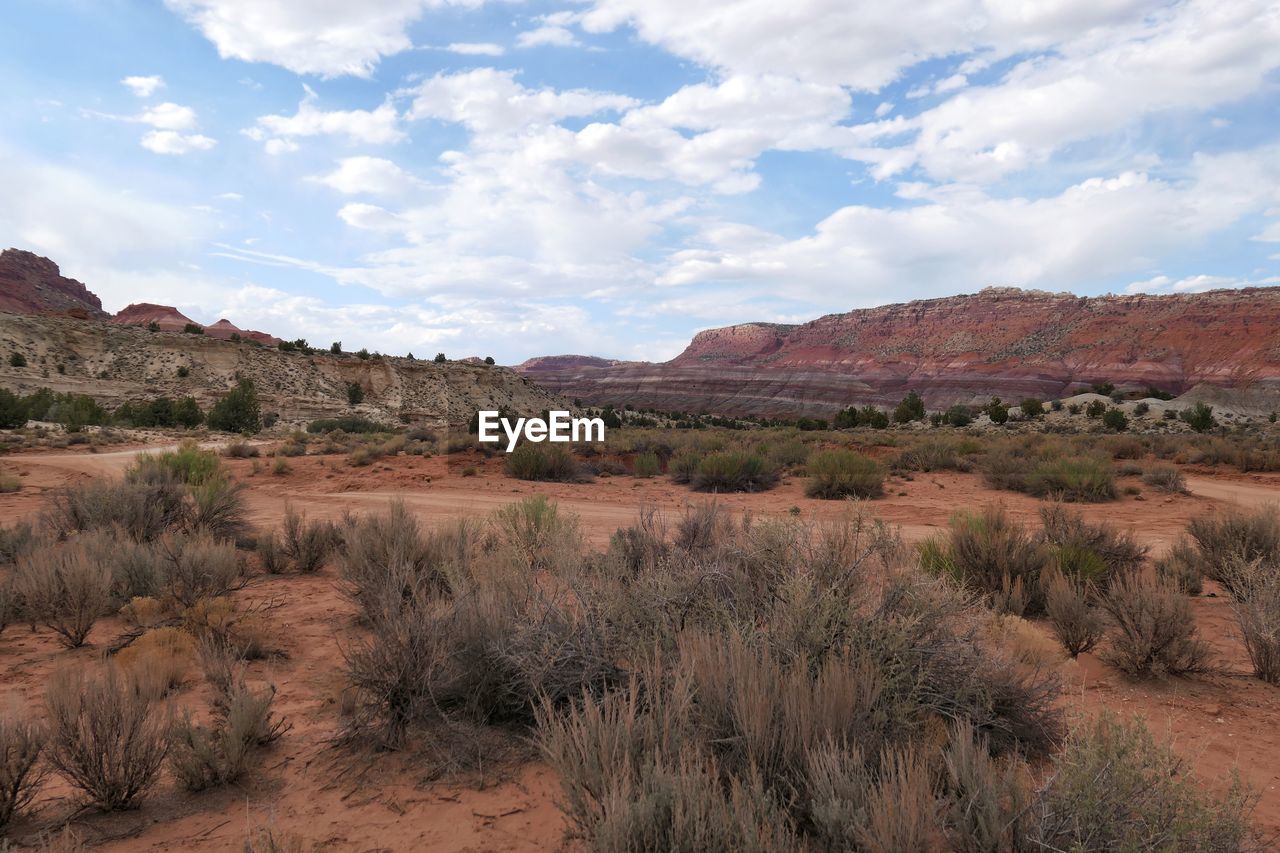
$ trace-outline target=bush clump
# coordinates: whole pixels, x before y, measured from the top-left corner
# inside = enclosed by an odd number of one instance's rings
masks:
[[[570,449],[558,444],[542,444],[523,443],[506,456],[505,469],[508,476],[523,480],[565,482],[574,483],[587,481],[589,477]]]
[[[114,666],[106,665],[93,674],[78,670],[65,670],[55,674],[46,692],[49,732],[48,760],[53,768],[99,808],[105,811],[133,808],[155,782],[167,749],[170,721],[143,685]]]
[[[1026,492],[1038,497],[1047,497],[1063,501],[1096,502],[1112,500],[1116,497],[1115,474],[1110,461],[1102,457],[1059,458],[1039,463],[1026,475]]]
[[[4,711],[0,713],[0,831],[4,830],[13,817],[28,806],[43,783],[46,772],[40,760],[46,746],[47,732],[42,726]]]
[[[1104,660],[1132,676],[1145,677],[1163,674],[1176,676],[1208,670],[1210,655],[1209,647],[1199,638],[1190,602],[1176,586],[1152,573],[1135,573],[1117,578],[1099,603],[1109,616],[1112,627],[1107,647],[1100,653]]]
[[[948,534],[922,543],[920,554],[922,567],[933,573],[944,575],[985,596],[999,608],[1018,615],[1042,613],[1044,605],[1044,595],[1041,586],[1041,575],[1049,564],[1050,555],[1044,545],[1001,507],[989,507],[979,512],[959,512],[952,516]]]
[[[746,452],[727,451],[708,454],[700,460],[690,483],[694,491],[717,492],[756,492],[769,490],[777,484],[779,477],[777,470],[762,456]]]
[[[37,550],[18,561],[14,577],[14,590],[21,602],[25,617],[54,631],[66,647],[75,648],[83,644],[96,621],[110,610],[112,601],[113,575],[102,554],[94,553],[83,543],[77,542]]]
[[[1142,476],[1142,483],[1160,491],[1176,494],[1185,494],[1188,490],[1185,477],[1176,466],[1164,464],[1157,464],[1146,469]]]
[[[882,496],[885,472],[882,466],[873,459],[848,450],[824,450],[812,454],[805,465],[809,479],[805,489],[808,496],[826,499],[839,499],[848,497],[873,498]]]

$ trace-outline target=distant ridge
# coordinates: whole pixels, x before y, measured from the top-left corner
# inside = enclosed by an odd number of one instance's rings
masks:
[[[533,358],[515,368],[544,387],[593,405],[628,403],[641,408],[769,416],[822,415],[854,403],[894,404],[910,389],[918,390],[933,407],[1000,396],[1006,399],[1061,397],[1095,382],[1111,382],[1124,389],[1158,388],[1177,394],[1199,385],[1280,393],[1280,288],[1252,288],[1191,294],[1086,297],[1013,288],[988,288],[976,294],[915,301],[830,315],[799,325],[749,323],[699,332],[682,353],[666,363],[614,362],[585,355]]]

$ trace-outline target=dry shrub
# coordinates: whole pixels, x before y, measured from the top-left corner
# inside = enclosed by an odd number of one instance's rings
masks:
[[[260,450],[257,446],[252,445],[245,441],[241,440],[227,443],[222,449],[222,455],[229,458],[257,458],[260,454]]]
[[[19,561],[14,578],[14,590],[21,600],[24,617],[56,631],[66,647],[74,648],[83,645],[96,620],[111,610],[112,578],[110,568],[82,542],[72,542],[36,551]]]
[[[154,480],[124,481],[94,480],[57,489],[51,494],[44,520],[45,526],[58,536],[64,537],[73,532],[119,529],[136,541],[152,541],[167,531],[181,527],[187,519],[187,489],[181,482],[168,476]]]
[[[1041,538],[1054,550],[1058,567],[1063,573],[1075,579],[1093,583],[1103,588],[1108,586],[1113,578],[1138,571],[1143,565],[1149,549],[1137,543],[1131,534],[1119,532],[1105,522],[1096,524],[1088,523],[1081,513],[1072,511],[1060,504],[1041,509],[1042,526]]]
[[[1208,795],[1169,746],[1157,742],[1139,719],[1125,723],[1106,712],[1098,718],[1075,727],[1034,807],[1034,831],[1027,849],[1058,850],[1166,850],[1231,851],[1263,849],[1248,821],[1254,800],[1236,778],[1221,799]]]
[[[674,545],[689,553],[708,552],[719,548],[727,542],[733,531],[732,521],[728,513],[713,499],[686,506],[680,519],[677,524]]]
[[[338,558],[340,574],[346,584],[346,592],[360,604],[385,586],[396,584],[406,577],[414,587],[421,581],[438,590],[448,590],[451,568],[467,561],[473,532],[469,526],[461,525],[424,536],[417,520],[400,501],[393,501],[385,513],[370,513],[346,524],[342,532],[344,542]]]
[[[195,651],[195,641],[189,633],[173,627],[161,627],[148,630],[116,655],[116,662],[134,678],[141,687],[150,691],[157,697],[165,695],[181,686],[186,679]]]
[[[1280,567],[1257,559],[1249,561],[1241,560],[1227,570],[1233,595],[1232,606],[1242,638],[1257,677],[1270,684],[1280,684]]]
[[[1150,573],[1138,573],[1118,578],[1100,601],[1112,624],[1108,643],[1101,656],[1106,661],[1132,676],[1147,677],[1158,674],[1179,675],[1208,670],[1210,654],[1208,646],[1199,638],[1190,602],[1177,587]]]
[[[1102,612],[1092,603],[1088,581],[1070,578],[1059,572],[1051,572],[1045,578],[1043,583],[1046,599],[1046,614],[1055,635],[1068,654],[1073,658],[1084,652],[1090,652],[1103,637],[1106,625]]]
[[[323,520],[311,521],[291,507],[287,507],[279,538],[273,533],[258,539],[257,549],[265,571],[274,574],[289,570],[302,574],[314,574],[322,569],[342,540],[339,531],[332,523]]]
[[[244,539],[249,529],[243,501],[243,484],[220,478],[216,478],[190,486],[190,500],[186,529],[198,533],[205,533],[217,539],[240,541]]]
[[[617,679],[619,671],[595,625],[561,595],[534,582],[529,573],[495,572],[478,579],[459,579],[450,596],[442,594],[425,575],[402,574],[396,582],[362,590],[361,601],[369,622],[369,636],[345,651],[352,713],[344,735],[399,746],[408,730],[440,724],[529,724],[539,697],[561,706],[586,691],[597,693]]]
[[[47,733],[43,727],[32,722],[7,713],[0,713],[0,832],[14,816],[28,806],[44,781],[45,771],[40,759],[46,747]]]
[[[184,607],[189,607],[202,599],[219,597],[244,585],[245,567],[233,544],[228,541],[215,539],[208,534],[198,533],[190,535],[170,535],[160,542],[159,546],[166,559],[162,562],[162,589],[165,594]]]
[[[187,790],[198,791],[233,783],[241,778],[248,771],[254,751],[278,740],[290,727],[272,714],[271,708],[275,695],[274,685],[255,691],[241,681],[235,681],[216,695],[213,720],[209,727],[194,723],[188,715],[174,726],[169,751],[169,766],[174,775]]]
[[[1028,533],[1024,526],[1011,518],[1002,507],[993,506],[976,513],[960,512],[951,517],[949,533],[923,543],[920,552],[922,566],[933,573],[946,575],[979,593],[1006,602],[1005,608],[1016,615],[1039,614],[1043,609],[1043,593],[1040,587],[1040,576],[1048,563],[1049,555],[1045,547]],[[1015,600],[1021,606],[1006,606]]]
[[[505,506],[495,512],[492,521],[499,545],[505,548],[520,565],[532,571],[562,571],[579,561],[581,550],[581,536],[576,516],[560,512],[557,504],[541,495],[535,495]]]
[[[839,499],[848,497],[871,498],[882,496],[885,471],[881,465],[868,457],[846,450],[827,450],[814,453],[806,463],[806,472],[810,479],[806,486],[806,496],[827,499]]]
[[[0,565],[14,564],[19,558],[29,553],[39,545],[40,539],[32,525],[23,522],[10,527],[0,528]]]
[[[184,629],[194,637],[201,648],[208,644],[213,644],[225,650],[237,660],[256,660],[268,658],[280,654],[268,644],[264,622],[259,610],[255,608],[241,608],[229,597],[200,599],[182,612],[180,618]]]
[[[169,717],[154,703],[153,694],[118,667],[107,665],[92,673],[77,669],[55,672],[46,692],[49,730],[48,760],[54,769],[101,810],[132,809],[155,781],[165,755],[170,723]]]
[[[1192,541],[1183,538],[1173,546],[1167,554],[1154,562],[1154,569],[1157,575],[1172,583],[1186,594],[1199,595],[1203,590],[1203,577],[1201,571],[1202,561],[1197,548]]]
[[[121,608],[119,614],[128,624],[142,628],[151,628],[157,625],[167,617],[169,610],[159,601],[153,597],[140,596],[133,598]]]
[[[1232,579],[1229,571],[1241,561],[1260,560],[1269,564],[1280,564],[1280,512],[1274,504],[1250,511],[1232,510],[1215,515],[1192,519],[1187,531],[1197,546],[1200,570],[1203,575],[1223,584],[1230,592]]]
[[[942,470],[969,471],[972,467],[971,457],[977,453],[982,446],[972,439],[925,439],[903,450],[890,462],[890,467],[898,471],[909,471],[930,472]]]
[[[151,542],[138,542],[127,536],[120,536],[117,531],[85,534],[79,539],[109,564],[113,580],[113,601],[126,602],[135,598],[160,596],[164,591],[165,568],[163,554]]]
[[[1034,799],[1030,773],[1024,761],[1016,754],[994,758],[985,739],[968,724],[962,722],[951,726],[943,756],[945,771],[942,784],[944,800],[949,804],[946,812],[947,836],[952,849],[965,853],[989,853],[1027,849],[1026,839],[1032,828],[1029,812]]]
[[[1188,491],[1185,477],[1176,466],[1165,464],[1158,464],[1147,468],[1142,475],[1142,480],[1144,484],[1163,492],[1179,494],[1183,494]]]

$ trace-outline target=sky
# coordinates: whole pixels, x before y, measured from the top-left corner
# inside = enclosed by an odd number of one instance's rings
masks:
[[[675,356],[698,330],[748,321],[800,322],[849,309],[1009,286],[1079,293],[1170,293],[1280,283],[1280,0],[1035,0],[922,0],[909,4],[839,0],[582,0],[564,3],[464,0],[6,0],[0,36],[0,243],[47,255],[117,310],[132,302],[170,303],[205,324],[220,318],[277,335],[399,354],[493,355],[501,364],[561,352],[658,361]]]

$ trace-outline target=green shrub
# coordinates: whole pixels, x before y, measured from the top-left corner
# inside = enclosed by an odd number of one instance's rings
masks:
[[[809,481],[806,486],[806,495],[826,499],[839,499],[848,497],[871,498],[882,496],[885,471],[881,465],[868,457],[846,450],[827,450],[817,452],[810,456],[806,466]]]
[[[207,418],[208,426],[212,429],[229,432],[248,433],[256,433],[262,429],[262,417],[255,386],[251,380],[241,379],[236,388],[225,395],[210,409]]]
[[[307,431],[314,434],[321,434],[339,430],[349,434],[361,434],[381,432],[387,431],[387,427],[362,417],[349,416],[334,418],[328,418],[313,420],[308,424]]]
[[[364,398],[364,388],[358,383],[352,382],[347,384],[346,391],[347,400],[350,405],[357,405],[363,402]]]
[[[1034,398],[1024,398],[1020,404],[1020,408],[1025,418],[1030,419],[1036,419],[1042,416],[1044,412],[1044,405],[1042,401]]]
[[[1104,522],[1094,524],[1086,521],[1081,513],[1071,511],[1059,504],[1041,509],[1040,513],[1042,525],[1040,537],[1051,549],[1059,570],[1071,580],[1094,584],[1104,589],[1117,577],[1134,573],[1142,569],[1149,549],[1137,543],[1132,535],[1120,532]]]
[[[673,482],[680,484],[690,484],[697,473],[698,467],[702,460],[703,454],[691,448],[682,448],[673,455],[668,466],[668,472]]]
[[[920,550],[921,566],[932,573],[946,575],[1019,615],[1042,613],[1044,598],[1039,578],[1049,563],[1049,552],[1021,524],[1014,520],[1000,507],[989,507],[979,512],[958,512],[951,517],[948,533],[923,543]]]
[[[9,357],[9,366],[16,368],[22,368],[27,366],[27,361],[24,355],[14,350]]]
[[[1072,458],[1061,458],[1039,462],[1026,476],[1026,491],[1032,495],[1066,501],[1099,502],[1116,498],[1115,475],[1110,461],[1101,457],[1080,456]]]
[[[1128,429],[1129,422],[1127,417],[1121,409],[1117,408],[1110,408],[1104,414],[1102,419],[1105,427],[1115,432],[1122,432]]]
[[[661,471],[661,463],[656,453],[649,451],[636,456],[634,462],[634,473],[637,478],[650,478],[658,475]]]
[[[691,481],[691,487],[696,491],[719,492],[756,492],[771,489],[778,482],[778,473],[765,459],[758,455],[742,452],[716,452],[702,458]]]
[[[571,451],[560,444],[537,444],[526,442],[517,446],[507,457],[505,464],[505,470],[508,476],[522,480],[568,482],[582,482],[590,478]]]
[[[1217,425],[1213,407],[1201,401],[1194,404],[1190,409],[1184,410],[1180,413],[1181,419],[1189,425],[1195,432],[1206,432]]]

